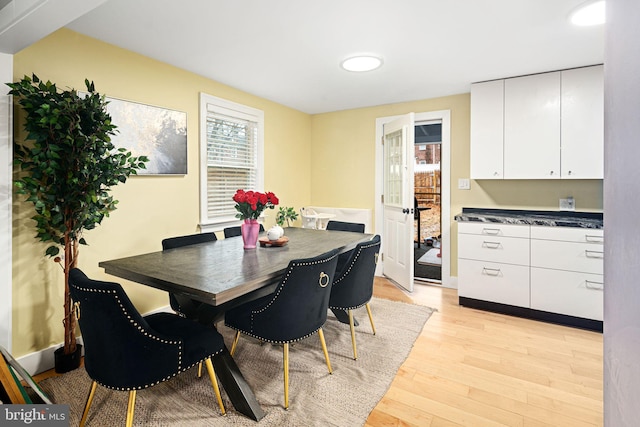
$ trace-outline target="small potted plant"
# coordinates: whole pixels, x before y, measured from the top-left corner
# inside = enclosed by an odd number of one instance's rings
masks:
[[[276,215],[276,223],[281,227],[285,226],[284,225],[286,221],[286,227],[290,227],[292,222],[298,219],[298,214],[293,207],[280,207]]]

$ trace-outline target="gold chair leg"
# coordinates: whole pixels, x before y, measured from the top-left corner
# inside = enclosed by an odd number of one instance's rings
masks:
[[[318,333],[321,343],[323,351],[327,365],[329,373],[332,374],[332,369],[329,357],[323,332],[322,328],[318,329]]]
[[[373,332],[374,336],[376,333],[376,332],[374,324],[370,307],[369,303],[366,303],[365,306],[366,307],[369,318]]]
[[[97,388],[97,382],[93,381],[90,388],[85,405],[81,420],[80,421],[79,426],[82,427],[85,425],[89,410],[93,400],[96,388]]]
[[[210,358],[205,360],[206,367],[213,387],[222,415],[226,415],[226,413],[223,402],[221,396],[215,372]]]
[[[357,349],[356,344],[355,329],[352,310],[348,309],[348,315],[351,335],[354,360],[357,360],[358,356],[357,355]]]
[[[235,352],[236,347],[240,336],[240,332],[238,331],[237,331],[234,338],[230,352],[230,355],[233,356]]]
[[[283,349],[283,357],[284,379],[284,405],[285,409],[288,409],[289,403],[289,390],[288,386],[289,382],[289,344],[284,342]]]
[[[127,408],[126,427],[132,427],[133,425],[134,412],[135,406],[136,394],[136,390],[131,390],[129,393],[128,405]]]
[[[200,378],[201,378],[202,374],[202,362],[199,362],[198,366],[197,377]]]

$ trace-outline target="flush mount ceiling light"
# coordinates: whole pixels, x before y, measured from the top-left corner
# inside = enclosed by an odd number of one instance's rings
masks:
[[[605,22],[605,0],[599,0],[597,1],[591,1],[581,5],[570,14],[570,20],[574,25],[583,26],[601,25]]]
[[[341,62],[341,67],[347,71],[358,72],[364,72],[373,70],[379,68],[382,64],[382,59],[378,57],[369,55],[360,55],[358,56],[350,57]]]

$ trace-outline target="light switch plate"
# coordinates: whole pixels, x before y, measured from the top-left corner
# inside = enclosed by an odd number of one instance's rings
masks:
[[[470,181],[469,179],[459,178],[458,181],[458,189],[463,190],[469,190],[470,188]]]

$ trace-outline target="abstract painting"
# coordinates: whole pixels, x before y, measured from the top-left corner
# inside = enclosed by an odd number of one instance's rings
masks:
[[[112,118],[112,123],[117,126],[117,134],[111,138],[114,145],[119,148],[126,148],[135,156],[146,155],[149,159],[144,169],[138,171],[138,175],[163,175],[167,174],[182,175],[187,174],[187,113],[108,97],[107,110]]]

